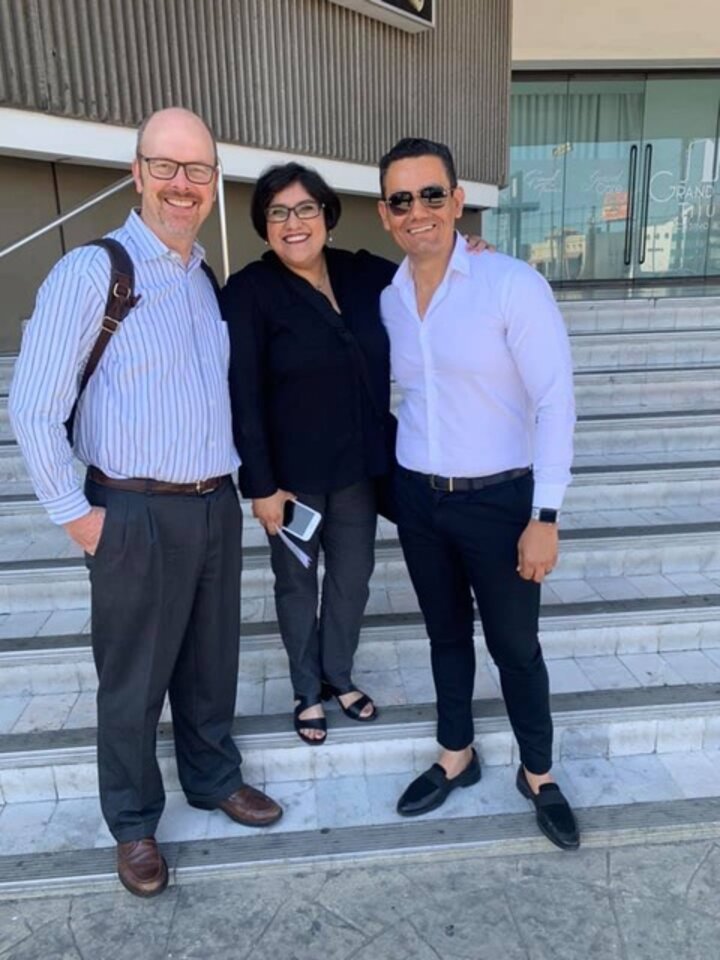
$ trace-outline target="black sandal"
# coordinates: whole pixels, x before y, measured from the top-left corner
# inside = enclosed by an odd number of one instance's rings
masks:
[[[327,721],[325,717],[307,718],[300,718],[299,714],[305,710],[312,706],[319,705],[320,701],[311,704],[308,699],[304,697],[295,697],[299,702],[295,705],[293,717],[295,730],[300,738],[309,745],[316,746],[324,743],[327,735]],[[301,731],[304,729],[310,729],[322,731],[325,735],[320,738],[311,738]]]
[[[324,681],[321,688],[321,699],[325,701],[335,697],[340,708],[347,717],[358,722],[371,722],[377,719],[378,713],[377,707],[372,699],[353,685],[348,690],[341,690]],[[361,696],[347,707],[342,703],[340,697],[352,692],[356,692],[361,693]],[[373,706],[373,712],[368,716],[362,716],[362,710],[369,704]]]

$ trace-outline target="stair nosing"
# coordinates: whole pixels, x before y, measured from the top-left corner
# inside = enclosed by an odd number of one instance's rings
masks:
[[[648,625],[675,622],[679,615],[692,619],[712,619],[720,616],[720,592],[713,594],[644,598],[636,598],[631,600],[591,601],[563,604],[542,604],[540,610],[541,630],[562,629],[563,621],[575,621],[575,629],[589,629],[595,626],[613,625],[617,622],[633,622],[637,620]],[[91,642],[89,633],[64,635],[6,638],[0,639],[0,663],[7,662],[17,653],[17,661],[39,654],[48,657],[78,651],[88,652]],[[424,637],[424,620],[418,611],[405,613],[365,615],[361,636],[366,638],[379,634],[378,639],[394,631],[401,633],[393,639],[403,639],[401,631],[412,632],[414,637]],[[240,639],[241,645],[255,649],[280,642],[278,621],[257,621],[242,623]]]
[[[625,722],[663,720],[677,717],[716,715],[720,689],[720,682],[584,691],[554,694],[550,697],[554,724],[557,729],[595,722]],[[94,762],[96,753],[96,727],[77,728],[0,735],[0,770],[24,767],[54,766]],[[376,722],[363,729],[363,742],[434,738],[436,733],[436,708],[433,702],[381,706],[381,715]],[[244,751],[283,749],[306,750],[293,731],[291,712],[275,714],[235,716],[232,735]],[[473,700],[473,716],[477,735],[510,731],[503,700],[499,698]],[[357,725],[337,711],[332,714],[332,743],[329,747],[358,742]],[[157,755],[162,758],[173,756],[172,724],[164,722],[158,725]]]
[[[596,550],[599,544],[611,549],[616,545],[623,544],[631,545],[637,539],[649,544],[669,538],[673,538],[673,545],[677,545],[678,537],[686,541],[706,539],[709,535],[720,534],[720,521],[702,521],[694,523],[660,524],[648,526],[601,527],[560,530],[560,541],[567,548],[579,552],[591,548],[585,543],[594,545]],[[15,576],[36,576],[41,573],[64,572],[69,573],[86,572],[85,561],[81,556],[24,560],[0,561],[0,576],[10,580]],[[269,567],[269,548],[264,545],[243,547],[244,570],[249,571]],[[403,559],[400,544],[396,538],[377,541],[375,549],[376,562],[393,562]]]
[[[293,831],[275,831],[257,835],[167,842],[161,845],[175,885],[195,881],[198,876],[217,877],[311,864],[350,862],[391,863],[401,857],[410,862],[433,854],[478,855],[549,853],[548,841],[539,834],[532,811],[521,813],[503,813],[466,817],[408,821],[399,819],[387,823]],[[673,839],[712,839],[720,835],[720,808],[714,798],[694,798],[576,807],[585,847],[669,842]],[[115,846],[0,856],[0,896],[6,900],[14,896],[40,895],[59,888],[65,895],[90,888],[118,889]]]

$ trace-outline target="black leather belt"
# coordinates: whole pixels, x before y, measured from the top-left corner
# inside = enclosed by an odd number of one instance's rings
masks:
[[[407,472],[426,480],[433,490],[444,492],[465,492],[478,490],[525,476],[531,473],[531,467],[523,467],[509,470],[481,477],[446,477],[409,470]]]
[[[107,477],[98,467],[90,466],[87,471],[88,478],[98,484],[115,489],[133,492],[147,493],[185,495],[202,495],[213,492],[219,488],[229,477],[229,475],[210,478],[191,483],[179,483],[160,481],[148,478],[129,478],[123,479]]]

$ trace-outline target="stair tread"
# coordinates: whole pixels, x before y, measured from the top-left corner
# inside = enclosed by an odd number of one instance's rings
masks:
[[[574,724],[582,723],[585,716],[596,722],[597,713],[655,711],[654,720],[662,719],[673,710],[684,714],[689,706],[703,715],[714,712],[720,695],[720,650],[710,650],[662,654],[632,654],[601,658],[609,663],[596,665],[597,688],[583,670],[582,658],[547,661],[553,690],[555,677],[560,677],[565,691],[552,693],[553,716],[559,728],[570,714]],[[41,754],[49,763],[78,762],[84,755],[93,760],[96,739],[94,691],[0,699],[11,701],[21,711],[10,732],[0,732],[0,781],[20,755]],[[435,708],[428,664],[416,669],[366,673],[357,670],[356,681],[377,699],[380,715],[376,722],[362,726],[346,718],[333,703],[327,706],[330,730],[327,748],[344,744],[368,744],[399,739],[434,736]],[[304,746],[293,731],[291,718],[292,690],[286,676],[266,681],[263,702],[268,701],[268,711],[236,715],[233,730],[247,749],[310,751],[317,749]],[[502,698],[491,669],[479,668],[472,713],[480,730],[509,730]],[[166,719],[159,725],[158,742],[164,756],[172,740],[172,724]],[[603,678],[612,676],[612,667],[623,672],[633,686],[602,687]],[[262,681],[244,681],[240,678],[240,701],[247,686],[263,687]],[[419,688],[410,686],[419,678],[424,681]],[[685,668],[685,677],[677,671]],[[643,674],[648,682],[642,686]],[[697,679],[687,682],[688,675]]]
[[[695,611],[715,611],[720,605],[720,571],[713,590],[664,596],[660,595],[607,600],[601,598],[592,600],[560,602],[546,602],[541,605],[541,631],[553,619],[575,621],[582,627],[582,618],[621,618],[627,614],[645,617],[660,616],[667,619],[675,619],[680,615],[693,617]],[[0,618],[0,654],[34,650],[49,652],[56,649],[89,647],[89,608],[81,608],[76,610],[46,611],[39,614],[7,614]],[[418,610],[366,615],[363,620],[363,631],[422,629],[423,620]],[[242,623],[242,642],[279,643],[278,626],[275,620],[258,620]],[[66,615],[64,626],[69,628],[64,632],[56,632],[58,619]],[[78,631],[71,620],[82,620],[84,629]],[[36,629],[32,636],[25,632],[30,624]]]
[[[628,546],[639,541],[657,542],[664,539],[674,542],[680,537],[700,537],[720,533],[720,490],[718,498],[699,505],[598,510],[587,509],[563,512],[559,539],[571,549],[582,549],[585,544],[627,540]],[[44,525],[40,531],[30,531],[24,536],[20,533],[6,535],[0,548],[0,574],[15,574],[57,570],[76,570],[85,576],[86,570],[82,553],[68,538],[62,529]],[[243,550],[245,572],[269,565],[269,551],[263,531],[256,525],[246,535]],[[401,550],[392,525],[383,524],[376,545],[376,562],[401,560]]]
[[[280,783],[267,786],[287,810],[277,825],[261,832],[235,824],[218,811],[204,812],[189,808],[180,793],[170,793],[157,835],[175,878],[202,870],[203,874],[277,863],[419,854],[471,848],[491,853],[517,846],[527,853],[553,850],[537,830],[533,812],[514,787],[514,767],[487,767],[478,786],[453,792],[441,809],[417,820],[403,820],[395,813],[395,801],[408,779],[407,773]],[[701,752],[690,756],[617,758],[591,763],[568,760],[556,765],[557,778],[576,811],[585,843],[680,836],[699,838],[719,835],[720,807],[709,793],[715,757]],[[14,890],[29,892],[39,885],[62,886],[64,894],[72,884],[116,883],[114,842],[102,824],[96,799],[10,804],[0,816],[8,853],[0,857],[0,893],[6,897]]]

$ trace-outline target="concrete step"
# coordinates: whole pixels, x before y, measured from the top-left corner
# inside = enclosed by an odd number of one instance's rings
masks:
[[[632,843],[632,838],[720,836],[718,806],[701,798],[720,795],[720,461],[718,374],[720,367],[720,298],[689,301],[598,302],[561,305],[572,335],[579,412],[577,474],[564,508],[562,562],[543,590],[541,633],[552,681],[558,779],[579,811],[586,842]],[[178,788],[169,723],[161,727],[158,749],[169,801],[159,832],[178,882],[202,872],[219,876],[274,862],[394,857],[472,846],[490,854],[515,847],[548,849],[513,782],[517,754],[499,695],[496,670],[485,655],[479,626],[475,709],[477,741],[485,767],[482,784],[457,793],[427,821],[400,823],[393,808],[405,784],[435,758],[433,694],[423,625],[391,525],[380,523],[377,562],[354,678],[376,698],[382,710],[378,723],[360,727],[330,705],[328,744],[314,749],[303,745],[292,731],[287,661],[278,636],[264,534],[251,519],[246,525],[242,647],[236,731],[247,779],[277,796],[287,808],[282,822],[261,836],[232,823],[221,814],[190,810]],[[89,649],[87,575],[82,562],[32,497],[24,468],[9,435],[0,403],[0,516],[0,738],[0,887],[0,897],[76,887],[116,888],[111,837],[100,820],[95,765],[95,676]],[[0,358],[0,394],[6,393],[13,358]]]
[[[684,298],[658,298],[561,301],[559,306],[571,334],[591,333],[604,333],[675,330],[711,329],[720,327],[720,297],[697,296]]]
[[[668,575],[691,574],[706,583],[720,572],[720,523],[710,522],[705,524],[644,526],[632,529],[564,530],[560,560],[545,592],[545,598],[551,602],[567,602],[600,598],[587,579],[614,581],[615,589],[627,597],[636,595],[634,580],[642,577],[658,578],[661,596],[673,591],[666,579]],[[89,600],[87,573],[82,559],[73,557],[54,560],[0,562],[0,614],[87,609]],[[416,609],[416,602],[398,544],[393,540],[378,545],[368,609],[370,613],[403,612]],[[242,578],[243,620],[266,620],[272,601],[273,576],[268,564],[266,547],[246,549]]]
[[[720,403],[720,366],[701,365],[670,369],[625,369],[596,372],[592,370],[577,372],[575,378],[575,393],[577,410],[580,415],[613,412],[642,413],[648,411],[699,410],[717,407]],[[12,440],[13,436],[7,409],[7,396],[0,395],[0,440]],[[400,391],[393,389],[393,405],[397,406]]]
[[[435,708],[432,698],[385,704],[381,692],[373,690],[381,713],[374,724],[361,726],[345,717],[334,704],[327,707],[329,738],[321,749],[304,745],[293,731],[290,696],[283,700],[284,711],[235,716],[234,736],[242,750],[249,780],[268,783],[307,779],[324,770],[334,770],[334,775],[348,775],[359,769],[384,773],[391,762],[402,772],[426,765],[435,752]],[[555,750],[557,758],[645,754],[716,749],[720,746],[720,719],[717,702],[720,682],[666,684],[657,682],[625,688],[595,689],[583,678],[582,689],[553,694],[553,713],[555,720]],[[78,727],[70,715],[63,721],[59,698],[39,695],[31,701],[11,733],[0,735],[0,787],[3,803],[97,795],[94,721]],[[474,700],[475,730],[485,764],[494,765],[517,762],[517,750],[500,697],[488,695]],[[158,730],[158,752],[169,789],[178,789],[170,722],[162,722]],[[557,672],[562,661],[549,661],[551,670]],[[663,677],[672,676],[670,663],[665,664]],[[84,708],[88,722],[93,715],[90,706]],[[635,667],[638,677],[643,669]]]
[[[676,575],[675,580],[685,588],[674,596],[625,599],[599,599],[563,604],[544,603],[541,610],[541,638],[546,659],[577,659],[704,650],[720,647],[720,585],[705,579],[706,591],[692,593],[689,575]],[[0,625],[0,697],[22,697],[41,694],[77,693],[95,689],[95,674],[90,650],[89,610],[49,613],[9,614]],[[365,616],[356,661],[357,671],[377,672],[379,663],[395,670],[426,666],[427,643],[423,621],[419,612]],[[240,682],[253,685],[287,677],[288,669],[276,621],[272,620],[244,624],[242,632]],[[23,706],[19,701],[13,707],[5,700],[5,712],[0,719],[0,731],[9,732]],[[81,614],[81,631],[54,632],[63,625],[58,619],[67,613],[64,626],[71,627],[72,615]],[[244,695],[257,700],[260,694],[247,688]],[[476,621],[478,644],[482,643],[482,626]],[[613,676],[625,676],[621,670]]]
[[[218,812],[206,813],[189,808],[180,794],[170,793],[157,835],[170,868],[171,885],[239,877],[250,883],[275,865],[320,870],[349,864],[365,868],[370,883],[377,881],[377,870],[399,859],[410,869],[425,870],[434,856],[487,856],[489,872],[499,855],[550,853],[552,849],[536,828],[534,816],[513,786],[514,769],[488,768],[480,785],[453,793],[439,813],[413,821],[401,821],[394,812],[394,800],[406,781],[393,774],[378,778],[340,777],[314,784],[314,792],[294,793],[281,787],[274,792],[285,804],[286,814],[274,828],[251,834]],[[653,844],[716,840],[720,833],[717,801],[711,797],[680,793],[683,782],[711,769],[716,760],[710,753],[651,762],[653,758],[624,758],[596,764],[573,760],[558,766],[558,775],[578,814],[584,848],[603,848]],[[100,833],[93,848],[93,830],[99,821],[99,809],[95,800],[71,800],[52,803],[18,804],[5,810],[10,853],[0,858],[0,900],[45,896],[121,892],[115,872],[115,850],[109,839]],[[647,796],[647,784],[662,783],[665,799],[635,800],[636,796]],[[355,809],[355,824],[345,825],[347,808]]]
[[[614,412],[638,413],[650,411],[697,410],[716,408],[720,400],[720,367],[709,366],[682,369],[631,371],[621,370],[601,373],[587,372],[577,374],[575,378],[575,395],[578,414],[598,414]]]
[[[608,601],[601,613],[582,609],[589,604],[577,604],[574,615],[555,615],[546,607],[541,624],[541,641],[550,669],[552,690],[558,692],[711,681],[720,682],[720,587],[715,594],[665,599],[663,607],[629,606],[627,602]],[[56,637],[44,635],[3,640],[0,647],[0,734],[56,727],[73,729],[94,724],[96,677],[87,634]],[[429,668],[429,648],[423,625],[388,617],[386,623],[365,629],[355,661],[355,681],[383,704],[405,704],[432,699],[433,691]],[[266,634],[242,637],[237,706],[238,715],[286,713],[292,697],[287,658],[274,624],[265,624]],[[487,656],[479,623],[476,642],[478,663],[476,698],[499,697],[498,672]]]
[[[578,415],[597,415],[619,412],[633,414],[671,412],[677,410],[691,411],[717,408],[720,403],[720,366],[700,366],[691,367],[593,371],[581,371],[575,373],[575,396]],[[394,387],[392,395],[393,408],[397,408],[401,395],[399,388]],[[8,425],[3,436],[10,436]]]
[[[608,325],[600,318],[593,327],[592,311],[582,311],[576,320],[575,316],[570,331],[570,338],[576,370],[581,371],[595,367],[641,367],[675,364],[679,367],[688,365],[716,363],[720,360],[720,311],[715,315],[713,324],[699,322],[696,326],[658,327],[640,324],[628,328]],[[6,397],[9,391],[16,356],[0,357],[0,396]],[[583,323],[586,317],[591,318],[589,323]]]
[[[707,795],[710,786],[720,794],[719,765],[720,727],[717,708],[718,684],[686,685],[559,694],[553,697],[557,774],[563,785],[578,791],[570,798],[581,805],[583,799],[596,803],[622,803],[623,765],[632,767],[633,801]],[[280,836],[305,828],[332,828],[395,822],[394,805],[404,785],[436,758],[434,705],[419,704],[386,706],[377,722],[361,729],[336,710],[329,712],[328,743],[317,748],[304,745],[292,731],[289,713],[236,720],[236,740],[243,754],[243,770],[247,781],[262,787],[286,804],[287,814],[270,833]],[[64,846],[70,831],[75,847],[111,844],[106,828],[99,823],[94,729],[90,727],[0,736],[0,786],[4,803],[0,811],[0,830],[9,836],[18,854],[25,852],[16,817],[28,824],[28,804],[46,804],[34,810],[49,819],[60,810]],[[487,776],[478,789],[458,792],[435,817],[478,816],[488,813],[493,769],[499,768],[505,782],[511,779],[519,757],[500,699],[475,701],[475,742]],[[164,817],[164,837],[187,838],[185,831],[228,831],[223,817],[195,817],[180,799],[170,727],[160,725],[157,755],[167,790],[181,802]],[[35,818],[35,830],[25,831],[24,844],[37,844],[42,834]],[[508,794],[504,786],[495,806],[507,810]],[[82,811],[82,824],[73,825],[72,808]],[[249,835],[251,831],[235,827],[230,835]],[[684,779],[688,769],[694,769],[693,780]]]
[[[578,421],[575,437],[575,467],[604,466],[608,469],[619,464],[700,462],[720,459],[720,411],[715,408],[696,412],[682,411],[643,413],[623,413],[581,416]],[[26,468],[18,447],[13,441],[0,441],[0,495],[18,495],[32,492]]]
[[[644,331],[615,334],[599,333],[579,334],[571,337],[571,343],[574,367],[577,372],[589,370],[611,370],[697,365],[717,365],[720,360],[720,328],[707,328],[698,330]]]
[[[677,411],[673,413],[640,415],[634,414],[611,414],[580,418],[575,433],[575,468],[594,465],[637,463],[641,461],[675,463],[686,461],[717,459],[715,453],[720,454],[720,413],[713,411],[690,413]]]
[[[562,524],[566,530],[583,528],[637,526],[644,524],[720,521],[720,462],[703,466],[683,465],[580,473],[576,475],[565,499]],[[81,551],[67,536],[63,528],[51,523],[41,505],[31,495],[0,496],[0,561],[51,559],[81,556]],[[266,546],[264,530],[252,516],[249,502],[242,501],[245,518],[243,543],[246,548]],[[395,526],[381,519],[378,528],[378,539],[383,540],[396,539]]]

